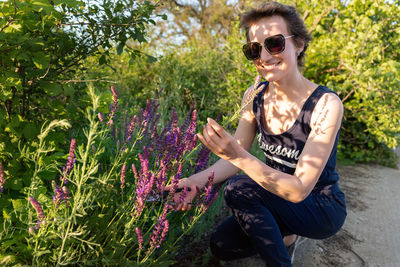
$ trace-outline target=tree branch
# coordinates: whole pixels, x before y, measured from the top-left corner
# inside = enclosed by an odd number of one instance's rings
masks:
[[[46,81],[44,82],[51,83],[75,83],[92,82],[106,82],[115,84],[119,83],[116,81],[100,79],[94,79],[82,80],[76,79],[72,79],[70,80],[60,80],[50,81]]]
[[[318,19],[314,21],[314,23],[310,29],[309,31],[310,35],[315,29],[324,16],[332,11],[335,6],[335,4],[333,4],[333,5],[329,7],[330,8],[324,10],[324,12],[317,18]]]

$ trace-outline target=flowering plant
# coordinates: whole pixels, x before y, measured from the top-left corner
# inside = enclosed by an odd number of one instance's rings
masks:
[[[39,136],[35,152],[22,147],[22,155],[28,160],[32,162],[35,169],[30,186],[26,190],[26,200],[19,200],[22,204],[14,211],[21,227],[15,227],[12,216],[6,217],[3,227],[0,261],[3,265],[19,263],[36,265],[49,264],[66,265],[75,264],[125,264],[141,266],[170,263],[172,252],[178,249],[177,245],[182,236],[189,232],[216,198],[219,189],[212,186],[213,174],[204,188],[200,190],[193,204],[195,208],[190,211],[175,211],[174,195],[179,191],[177,184],[181,178],[204,169],[208,164],[210,153],[204,146],[196,150],[196,135],[197,113],[194,109],[180,125],[177,114],[174,110],[170,120],[164,127],[159,120],[160,116],[157,112],[158,105],[156,100],[148,101],[146,107],[128,121],[118,118],[118,94],[112,87],[113,103],[107,118],[98,112],[99,98],[90,86],[89,91],[92,101],[92,106],[86,109],[86,115],[89,125],[83,129],[83,136],[72,139],[65,165],[59,172],[59,178],[54,177],[50,184],[46,184],[39,176],[42,171],[58,168],[56,159],[51,162],[42,160],[56,149],[45,140],[48,133],[60,127],[71,127],[66,121],[54,121],[44,126]],[[13,250],[13,246],[6,246],[7,241],[14,239],[16,234],[21,237],[18,252]],[[187,189],[183,189],[180,200],[184,199]],[[168,185],[172,185],[171,190],[163,190]]]

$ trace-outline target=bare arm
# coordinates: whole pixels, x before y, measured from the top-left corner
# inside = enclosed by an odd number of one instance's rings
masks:
[[[209,119],[208,124],[203,133],[199,138],[212,152],[224,159],[243,171],[256,182],[269,191],[291,202],[299,202],[306,198],[315,185],[329,157],[340,125],[343,112],[343,107],[341,101],[336,95],[330,94],[325,94],[318,102],[311,118],[311,125],[312,129],[298,162],[296,170],[293,175],[287,174],[276,170],[270,167],[243,149],[234,142],[232,137],[220,126],[214,121]]]

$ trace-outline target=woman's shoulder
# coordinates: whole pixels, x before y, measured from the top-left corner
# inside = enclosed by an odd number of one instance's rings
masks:
[[[340,98],[337,93],[330,89],[324,86],[319,86],[319,90],[323,90],[323,93],[317,102],[314,109],[311,120],[311,125],[315,125],[318,122],[325,120],[338,121],[340,122],[343,115],[344,110],[342,102]]]

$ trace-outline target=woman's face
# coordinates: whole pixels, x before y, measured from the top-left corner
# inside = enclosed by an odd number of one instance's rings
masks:
[[[297,62],[297,54],[300,48],[297,48],[292,38],[287,38],[285,41],[285,48],[283,52],[272,56],[264,47],[264,42],[265,38],[278,34],[282,34],[285,36],[289,36],[285,20],[279,16],[268,17],[260,19],[250,26],[249,31],[249,42],[257,42],[263,45],[260,58],[253,61],[259,74],[265,79],[270,82],[278,82],[284,78],[287,78],[294,74],[298,71]]]

